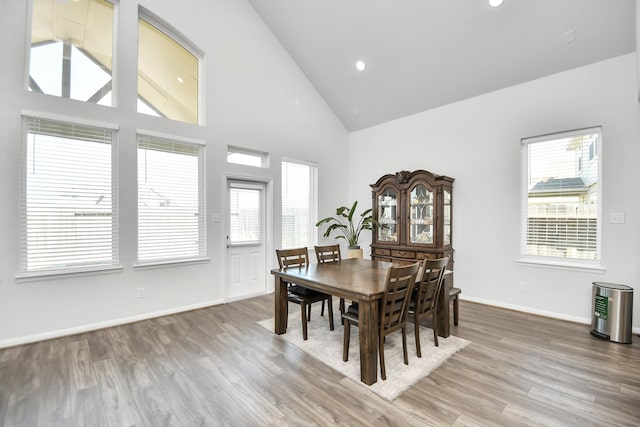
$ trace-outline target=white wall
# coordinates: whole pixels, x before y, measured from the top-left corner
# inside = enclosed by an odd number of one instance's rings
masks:
[[[136,114],[137,1],[120,1],[118,19],[121,30],[116,65],[118,108],[108,108],[26,92],[25,87],[25,68],[29,31],[27,27],[27,0],[3,0],[0,12],[0,216],[0,347],[166,312],[222,302],[225,277],[225,223],[207,222],[209,262],[205,264],[135,271],[136,194],[135,131],[139,128],[207,140],[207,213],[225,213],[225,176],[256,174],[271,182],[273,200],[280,198],[280,162],[283,156],[317,162],[320,166],[319,205],[331,208],[318,212],[321,217],[330,214],[333,208],[347,202],[346,174],[347,158],[331,154],[347,147],[348,133],[248,3],[244,0],[143,0],[139,3],[175,28],[205,52],[206,126],[193,126]],[[19,271],[19,196],[21,116],[22,109],[45,111],[119,125],[121,263],[124,271],[117,273],[18,283],[15,278]],[[228,144],[265,151],[271,153],[271,168],[262,171],[226,165],[226,148]],[[274,203],[269,255],[280,245],[280,203]],[[136,298],[137,287],[145,287],[145,299]],[[273,288],[273,278],[268,274],[268,282]],[[269,270],[275,259],[268,258]]]
[[[636,0],[636,49],[637,71],[638,97],[639,102],[640,100],[640,0]]]
[[[590,322],[592,281],[605,281],[626,284],[635,288],[634,328],[637,333],[640,327],[640,201],[634,190],[640,179],[640,105],[637,101],[636,55],[630,54],[558,74],[411,116],[351,134],[349,147],[351,162],[349,172],[350,196],[361,199],[371,197],[369,186],[383,174],[403,170],[425,169],[455,178],[453,197],[453,242],[455,250],[455,285],[461,287],[466,298],[582,322]],[[602,261],[607,270],[603,273],[524,266],[516,263],[519,253],[519,240],[521,138],[599,125],[603,127],[603,187]],[[626,224],[610,224],[608,219],[611,212],[625,212]],[[526,282],[526,291],[521,290],[521,282]]]

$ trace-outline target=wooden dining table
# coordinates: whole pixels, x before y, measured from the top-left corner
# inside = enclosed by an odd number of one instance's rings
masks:
[[[305,267],[295,267],[281,270],[275,269],[270,271],[275,277],[275,323],[274,332],[279,335],[286,333],[286,318],[288,314],[287,283],[292,283],[359,303],[359,344],[361,381],[368,385],[374,384],[377,380],[377,365],[379,314],[379,303],[383,296],[387,269],[395,264],[391,262],[354,258],[332,263],[312,264]],[[448,319],[439,323],[446,323],[446,332],[444,326],[439,329],[439,335],[449,336],[448,291],[447,294],[446,303],[442,297],[438,307],[447,313],[439,313],[439,319]]]

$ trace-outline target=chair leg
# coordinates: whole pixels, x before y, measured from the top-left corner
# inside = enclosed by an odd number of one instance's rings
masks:
[[[459,306],[459,300],[458,296],[456,296],[453,302],[453,312],[454,322],[454,326],[458,326],[458,322]]]
[[[380,334],[379,339],[379,357],[380,361],[381,377],[382,380],[386,380],[386,372],[384,356],[384,336]]]
[[[406,325],[401,328],[402,334],[403,352],[404,360],[404,364],[408,366],[408,357],[407,344],[406,329]]]
[[[334,329],[333,306],[332,308],[332,298],[333,297],[329,296],[328,301],[328,314],[329,318],[330,330],[333,331]]]
[[[350,342],[350,322],[348,319],[346,320],[343,319],[344,328],[343,339],[343,361],[346,362],[348,361],[349,348]]]
[[[339,308],[341,316],[341,321],[343,325],[344,323],[344,319],[342,319],[342,314],[344,314],[345,310],[345,302],[344,298],[340,298]]]
[[[321,307],[321,316],[324,316],[325,306],[325,302],[323,299]]]
[[[304,340],[306,341],[308,337],[307,325],[308,319],[307,321],[306,310],[307,308],[305,303],[301,303],[301,311],[303,339]]]
[[[307,308],[308,312],[307,317],[307,321],[310,321],[311,319],[311,310],[312,304],[309,304]]]
[[[434,342],[435,346],[439,346],[438,339],[438,315],[437,311],[434,311],[432,317],[432,322],[434,337]]]
[[[414,327],[415,341],[416,347],[417,357],[421,358],[421,346],[419,332],[419,320],[417,316],[415,316],[414,319]]]

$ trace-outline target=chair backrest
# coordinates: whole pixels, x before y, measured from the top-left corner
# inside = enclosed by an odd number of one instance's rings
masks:
[[[278,250],[276,250],[280,270],[285,269],[293,267],[303,267],[309,265],[309,259],[308,250],[305,246],[301,248]]]
[[[416,278],[420,266],[419,262],[404,266],[393,266],[388,268],[386,279],[386,290],[380,308],[380,323],[381,331],[392,328],[405,322],[408,310],[408,306],[413,288],[415,284]]]
[[[318,263],[335,262],[341,262],[341,255],[339,243],[334,245],[314,246],[314,249]]]
[[[418,282],[415,294],[415,298],[413,306],[417,314],[420,314],[432,311],[437,307],[438,298],[442,289],[444,281],[444,274],[450,257],[445,257],[438,259],[426,259],[422,264],[418,276],[422,279]]]

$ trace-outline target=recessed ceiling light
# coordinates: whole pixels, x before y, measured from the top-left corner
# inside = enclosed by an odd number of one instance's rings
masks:
[[[184,84],[184,79],[182,77],[178,76],[177,79],[178,82],[182,84],[183,82]]]
[[[489,0],[489,2],[490,6],[494,7],[498,7],[503,4],[503,0]]]
[[[366,69],[366,65],[363,60],[358,60],[356,63],[356,69],[360,71],[364,71]]]

